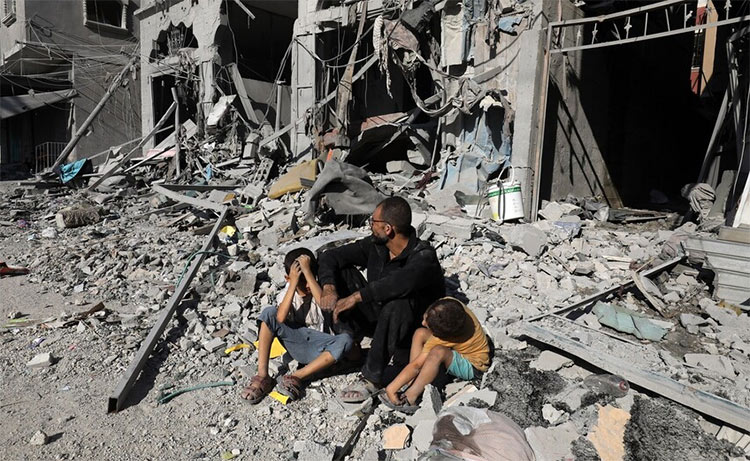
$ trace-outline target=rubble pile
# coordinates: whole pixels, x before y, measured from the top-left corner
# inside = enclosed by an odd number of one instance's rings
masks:
[[[10,459],[193,459],[386,460],[447,459],[464,449],[489,460],[750,459],[750,317],[746,307],[718,293],[743,294],[746,273],[716,264],[716,253],[697,263],[690,250],[720,232],[719,191],[701,181],[682,190],[699,224],[666,209],[669,199],[659,191],[659,212],[622,208],[620,197],[574,197],[538,203],[541,164],[532,166],[530,133],[540,128],[528,107],[518,107],[524,74],[514,60],[540,44],[542,35],[521,37],[549,14],[542,3],[517,0],[429,2],[383,1],[369,17],[368,2],[318,2],[325,7],[294,23],[295,42],[303,48],[336,28],[358,26],[356,38],[342,53],[294,49],[295,63],[307,60],[313,69],[295,69],[295,80],[322,69],[325,77],[281,87],[291,43],[274,83],[244,80],[227,10],[237,7],[252,21],[255,15],[240,2],[191,2],[191,6],[141,5],[140,17],[169,22],[171,14],[190,14],[228,30],[195,48],[170,49],[178,28],[171,24],[169,52],[148,64],[175,63],[174,103],[147,118],[154,127],[130,148],[112,147],[94,168],[92,158],[62,165],[77,141],[72,140],[50,170],[31,183],[0,189],[0,276],[9,301],[34,292],[28,303],[0,309],[0,374],[3,420],[21,421],[0,437]],[[444,375],[426,388],[416,414],[391,411],[374,398],[357,405],[342,402],[337,392],[357,380],[357,366],[336,368],[310,382],[297,402],[273,393],[252,407],[240,398],[240,390],[257,371],[258,316],[265,307],[274,305],[285,285],[284,254],[301,246],[316,253],[370,235],[367,221],[382,198],[402,196],[410,203],[416,235],[433,246],[443,269],[448,294],[467,304],[493,343],[492,364],[486,373],[470,382],[454,382]],[[390,101],[369,114],[367,96],[354,104],[355,82],[375,64]],[[275,129],[267,119],[273,95],[255,109],[246,89],[260,83],[265,92],[276,90]],[[301,365],[272,346],[270,372],[275,378]],[[511,155],[517,111],[523,110],[527,152]],[[287,127],[281,128],[282,90],[296,91]],[[172,132],[150,142],[176,110]],[[358,60],[359,45],[373,54]],[[315,102],[321,89],[331,94]],[[523,209],[533,196],[533,211]],[[206,35],[206,23],[194,31]]]
[[[328,459],[364,414],[367,421],[350,459],[382,459],[383,453],[394,453],[394,459],[414,459],[432,449],[432,429],[442,409],[464,406],[499,412],[519,425],[538,460],[572,455],[582,459],[616,449],[629,459],[643,459],[643,454],[667,450],[666,442],[643,436],[665,421],[683,418],[686,428],[673,433],[693,459],[742,458],[747,435],[640,388],[631,388],[623,395],[586,383],[600,372],[574,357],[553,352],[516,332],[514,327],[630,280],[635,272],[670,259],[680,236],[699,232],[691,224],[669,231],[663,221],[624,226],[582,217],[564,203],[544,206],[550,219],[531,224],[500,225],[484,219],[440,214],[429,207],[430,196],[412,197],[418,234],[432,242],[444,268],[449,294],[468,301],[497,348],[492,367],[478,383],[452,383],[425,391],[421,411],[411,416],[338,400],[336,391],[355,378],[354,372],[313,381],[301,401],[283,405],[270,398],[252,408],[239,403],[237,385],[187,394],[179,411],[188,413],[206,405],[209,433],[196,436],[190,447],[228,446],[256,456]],[[12,321],[3,328],[6,348],[25,357],[10,368],[21,377],[41,372],[64,383],[83,379],[89,369],[110,383],[127,367],[200,244],[211,213],[180,210],[153,213],[156,196],[128,189],[101,206],[84,193],[63,194],[16,190],[3,206],[4,224],[0,229],[7,257],[32,269],[25,282],[73,299],[63,308],[46,309],[43,318],[25,323]],[[296,244],[318,249],[367,234],[358,221],[325,224],[325,211],[309,223],[301,192],[276,199],[260,198],[249,213],[240,211],[219,233],[220,246],[208,255],[176,315],[143,374],[152,381],[147,400],[154,401],[172,390],[206,382],[243,383],[256,372],[253,343],[257,336],[257,316],[283,289],[282,255]],[[649,340],[624,329],[618,332],[596,306],[574,320],[548,315],[538,322],[655,372],[746,406],[750,404],[749,316],[713,299],[704,272],[683,263],[650,279],[648,296],[633,288],[618,290],[594,304],[615,306],[664,330],[663,336]],[[56,227],[55,211],[82,204],[98,207],[101,221],[79,227]],[[618,446],[596,436],[599,426],[621,424]],[[282,356],[271,361],[271,371],[277,375],[298,365]],[[85,316],[90,305],[100,300],[106,307]],[[172,413],[174,403],[165,403],[152,411]],[[85,349],[61,347],[70,342],[87,345]],[[556,206],[568,211],[563,216],[551,211]],[[282,432],[274,429],[281,420],[287,424]],[[26,346],[44,337],[31,351]],[[50,228],[55,236],[41,235]],[[241,197],[240,185],[232,193]]]

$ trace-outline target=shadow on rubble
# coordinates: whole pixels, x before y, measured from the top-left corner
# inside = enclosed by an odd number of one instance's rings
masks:
[[[121,411],[131,406],[137,405],[146,398],[149,392],[153,387],[161,367],[169,355],[171,346],[181,337],[183,337],[188,327],[188,323],[182,315],[186,309],[197,309],[198,299],[184,300],[178,307],[173,318],[177,320],[177,325],[167,330],[163,340],[156,345],[127,398]]]
[[[445,277],[446,296],[450,296],[455,298],[465,304],[469,304],[469,299],[466,295],[461,289],[460,281],[457,275],[453,274]]]

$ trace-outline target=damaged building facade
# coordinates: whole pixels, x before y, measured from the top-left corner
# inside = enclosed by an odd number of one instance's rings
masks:
[[[138,22],[134,20],[133,13],[139,6],[139,0],[78,0],[65,2],[41,0],[10,0],[0,4],[0,103],[0,174],[4,179],[38,173],[51,166],[76,132],[80,129],[106,93],[113,80],[138,50]],[[137,65],[133,64],[127,71],[107,105],[85,130],[71,155],[72,159],[88,157],[138,137],[141,129]]]
[[[685,184],[705,182],[700,169],[707,152],[725,88],[732,82],[737,128],[744,126],[746,73],[732,74],[725,47],[732,33],[743,44],[744,7],[726,2],[659,2],[633,9],[623,2],[519,2],[487,0],[329,2],[312,0],[285,2],[220,0],[203,2],[177,1],[154,2],[135,12],[141,23],[142,59],[148,61],[141,84],[143,133],[150,131],[172,102],[171,87],[179,88],[181,120],[191,119],[202,133],[213,110],[216,121],[234,104],[245,128],[234,137],[248,159],[267,138],[274,140],[277,167],[291,159],[336,158],[378,172],[398,173],[408,179],[428,171],[439,171],[440,189],[475,204],[487,195],[489,178],[520,186],[525,218],[534,220],[542,200],[559,200],[568,196],[593,197],[612,208],[643,208],[655,210],[682,200],[680,190]],[[723,149],[724,166],[711,169],[711,187],[720,188],[720,171],[733,171],[732,217],[745,215],[737,211],[747,175],[747,146],[736,146],[733,161]],[[735,46],[734,58],[740,66],[747,54],[744,46]],[[153,148],[165,135],[150,141]]]

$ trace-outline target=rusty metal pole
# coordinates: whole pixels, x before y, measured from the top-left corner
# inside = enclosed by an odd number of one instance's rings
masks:
[[[174,86],[171,90],[175,106],[175,120],[174,125],[175,147],[174,161],[175,163],[175,178],[180,176],[181,170],[180,154],[181,140],[180,107],[180,104],[177,90]]]

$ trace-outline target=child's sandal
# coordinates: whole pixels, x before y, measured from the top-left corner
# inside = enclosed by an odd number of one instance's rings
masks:
[[[292,400],[298,400],[302,394],[303,384],[302,380],[292,375],[284,375],[280,377],[277,386],[278,392],[288,397]]]
[[[410,415],[416,413],[416,411],[420,409],[420,405],[411,405],[405,397],[401,396],[401,399],[396,403],[392,402],[389,398],[386,393],[382,393],[378,395],[378,397],[382,403],[386,405],[389,408],[396,411]]]

